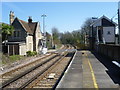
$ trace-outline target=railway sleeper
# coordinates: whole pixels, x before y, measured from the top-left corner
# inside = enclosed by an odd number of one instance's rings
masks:
[[[47,88],[48,89],[53,87],[42,87],[36,86],[32,88],[42,88],[40,89],[44,88],[43,89]]]
[[[48,84],[49,82],[49,84],[57,82],[56,81],[55,79],[54,81],[50,81],[38,82],[38,84],[36,85],[43,84]]]
[[[39,85],[36,86],[43,87],[51,87],[55,84],[41,84]]]
[[[49,83],[43,84],[45,83],[41,84],[37,84],[37,86],[52,86],[56,83]]]

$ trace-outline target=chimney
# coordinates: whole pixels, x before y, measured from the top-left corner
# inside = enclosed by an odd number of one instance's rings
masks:
[[[32,20],[31,16],[29,16],[28,23],[32,23]]]
[[[10,11],[9,17],[10,21],[10,24],[12,24],[14,20],[14,16],[15,18],[14,13],[15,12]]]

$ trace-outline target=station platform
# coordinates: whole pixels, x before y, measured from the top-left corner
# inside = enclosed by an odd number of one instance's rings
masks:
[[[56,88],[56,89],[63,88],[113,88],[118,89],[120,87],[119,84],[120,84],[119,81],[120,81],[119,72],[118,72],[112,69],[116,69],[116,68],[112,62],[109,62],[108,64],[107,60],[102,58],[98,58],[96,55],[91,52],[86,50],[80,50],[82,51],[77,51],[74,56],[70,64],[64,74],[62,78]],[[105,63],[106,61],[107,63]]]

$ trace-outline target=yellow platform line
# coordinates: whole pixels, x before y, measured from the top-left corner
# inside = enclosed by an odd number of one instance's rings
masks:
[[[96,81],[95,75],[91,64],[88,58],[88,57],[87,53],[86,56],[88,60],[88,62],[91,72],[94,85],[94,87],[98,90],[98,85]]]

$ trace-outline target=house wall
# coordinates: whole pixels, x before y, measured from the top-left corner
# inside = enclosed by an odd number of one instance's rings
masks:
[[[16,17],[12,24],[15,30],[15,32],[20,32],[19,33],[19,35],[17,35],[18,33],[16,35],[16,37],[14,33],[13,35],[9,37],[8,41],[11,42],[24,42],[25,44],[20,45],[19,48],[19,54],[22,55],[26,55],[27,50],[28,51],[32,51],[34,50],[38,52],[39,52],[41,47],[42,47],[40,43],[42,38],[43,38],[42,34],[40,30],[40,23],[37,23],[36,30],[35,31],[34,42],[33,40],[33,36],[28,34],[22,25],[20,21],[19,23],[19,21]],[[35,49],[33,49],[34,46]],[[32,44],[35,43],[34,45]]]
[[[27,52],[26,48],[26,44],[25,43],[20,45],[19,46],[19,55],[26,55],[26,50]]]
[[[24,41],[25,42],[27,34],[26,33],[26,32],[20,23],[17,19],[17,17],[12,24],[14,28],[14,31],[19,32],[19,37],[15,37],[14,33],[15,34],[14,32],[13,35],[8,38],[8,41],[12,42],[11,41],[13,42],[18,41],[16,42]]]
[[[41,47],[40,41],[43,37],[41,32],[40,29],[40,23],[37,23],[37,26],[35,34],[36,42],[35,41],[36,45],[35,43],[36,47],[36,52],[39,52]]]
[[[28,35],[26,38],[26,51],[33,51],[33,36]]]
[[[93,34],[92,34],[95,37],[95,41],[97,42],[97,41],[99,41],[100,38],[99,38],[98,31],[99,30],[98,27],[103,26],[101,27],[102,28],[101,30],[103,30],[101,31],[101,37],[103,37],[102,40],[104,42],[104,38],[106,43],[115,43],[115,25],[111,21],[107,20],[107,19],[103,18],[97,21],[95,24],[94,24],[92,29],[93,29]],[[108,32],[110,32],[111,34],[108,35]],[[95,34],[95,33],[97,33]],[[103,28],[102,27],[103,27]],[[99,38],[99,39],[98,39]]]
[[[115,41],[115,27],[103,27],[103,36],[105,40],[106,43],[114,43]]]

